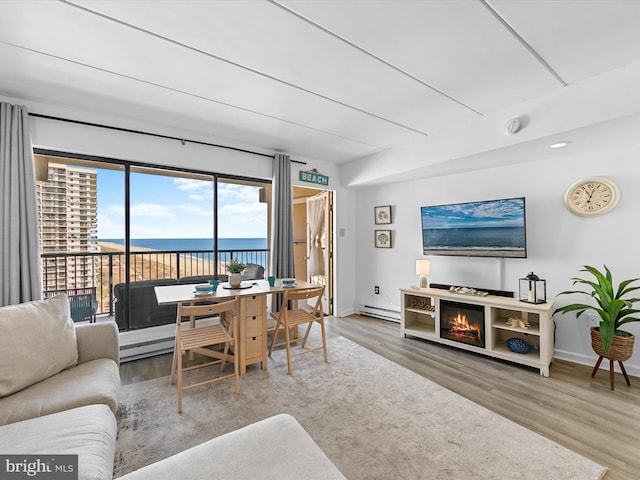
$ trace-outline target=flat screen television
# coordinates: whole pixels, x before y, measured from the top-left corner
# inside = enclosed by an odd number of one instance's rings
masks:
[[[527,258],[526,231],[525,197],[421,207],[423,254],[428,255]]]

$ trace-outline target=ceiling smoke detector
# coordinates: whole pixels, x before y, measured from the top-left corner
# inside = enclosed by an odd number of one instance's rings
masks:
[[[521,124],[520,120],[517,118],[513,118],[506,123],[504,129],[504,133],[507,135],[512,135],[516,133],[520,130]]]

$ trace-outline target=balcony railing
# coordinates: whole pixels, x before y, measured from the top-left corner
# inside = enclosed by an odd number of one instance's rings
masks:
[[[114,316],[116,308],[114,286],[126,282],[125,268],[126,264],[125,253],[121,251],[92,253],[49,253],[41,255],[43,278],[43,292],[70,290],[89,288],[96,288],[97,305],[96,316]],[[226,275],[226,266],[233,257],[243,263],[253,263],[262,265],[267,271],[268,249],[249,250],[245,249],[232,249],[215,251],[211,250],[152,250],[130,252],[129,282],[136,282],[150,280],[173,279],[179,280],[184,277]],[[128,322],[117,321],[122,329],[127,329]]]

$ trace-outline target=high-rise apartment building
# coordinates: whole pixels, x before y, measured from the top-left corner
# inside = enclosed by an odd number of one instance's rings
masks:
[[[87,254],[101,251],[97,243],[97,171],[82,169],[71,166],[51,163],[48,167],[48,182],[37,182],[37,191],[41,247],[42,254],[65,254],[65,255],[46,257],[43,261],[43,287],[44,291],[91,287],[96,285],[96,257]]]

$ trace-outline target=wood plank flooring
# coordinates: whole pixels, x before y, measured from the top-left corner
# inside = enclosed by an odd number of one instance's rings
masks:
[[[631,387],[627,386],[622,376],[616,373],[616,390],[610,391],[607,370],[601,370],[592,380],[590,367],[557,360],[552,365],[550,378],[541,377],[536,370],[492,359],[446,346],[417,339],[401,339],[399,324],[356,315],[344,318],[326,318],[328,337],[343,336],[412,371],[572,450],[609,468],[606,480],[640,480],[640,378],[631,377]],[[171,366],[171,354],[121,364],[120,370],[123,384],[169,375]],[[527,449],[526,444],[513,447]]]

